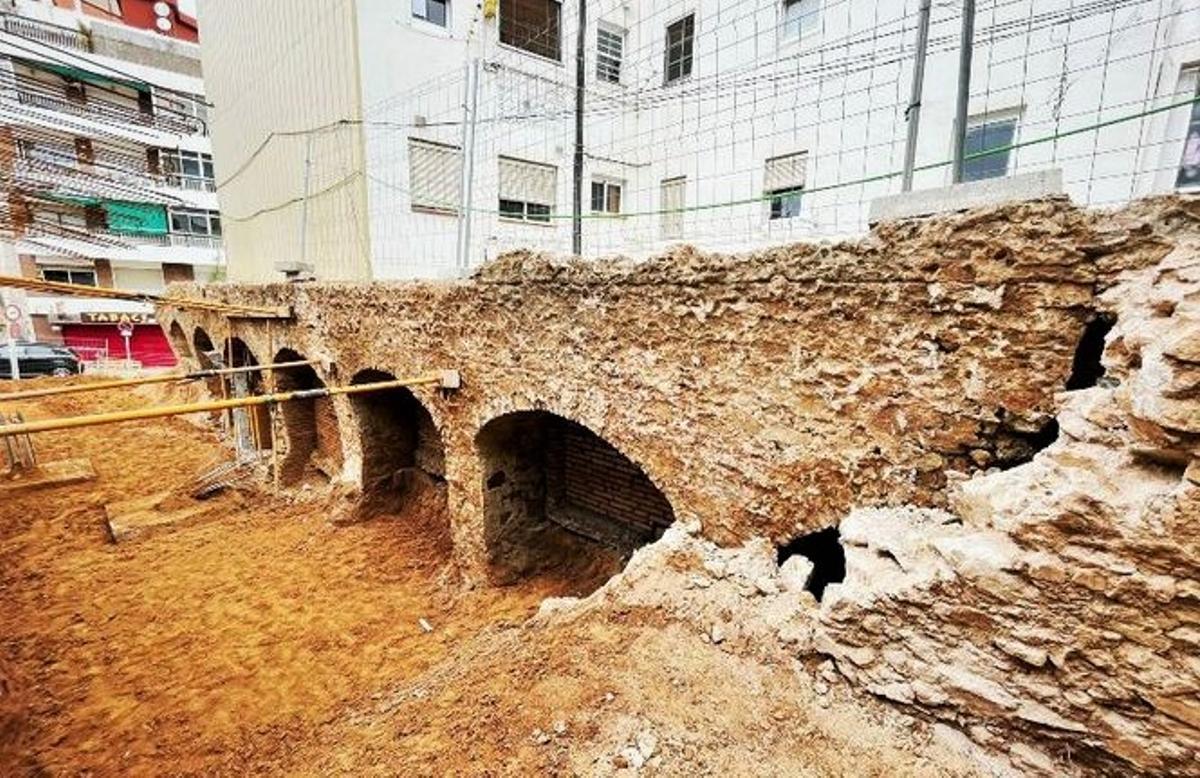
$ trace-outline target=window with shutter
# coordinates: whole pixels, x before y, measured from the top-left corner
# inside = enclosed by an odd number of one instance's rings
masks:
[[[800,215],[802,193],[805,187],[807,160],[807,152],[800,152],[767,159],[765,168],[764,189],[770,200],[770,219],[792,218]]]
[[[458,147],[440,144],[413,138],[408,141],[409,161],[409,184],[411,204],[414,210],[430,210],[447,213],[458,213],[462,168],[462,154]]]
[[[557,168],[549,165],[504,157],[499,157],[499,209],[503,217],[527,221],[548,222],[556,203]]]
[[[664,239],[677,239],[683,236],[683,215],[682,210],[685,205],[685,198],[686,176],[662,180],[661,185],[660,197],[661,201],[661,234]]]
[[[597,28],[597,40],[596,73],[597,79],[611,83],[620,83],[624,38],[624,30],[602,23]]]
[[[557,61],[561,59],[561,3],[556,0],[500,0],[500,39],[502,43]]]

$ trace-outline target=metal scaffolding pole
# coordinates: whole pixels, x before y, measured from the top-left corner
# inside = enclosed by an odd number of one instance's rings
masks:
[[[931,12],[931,0],[921,0],[919,11],[915,59],[910,101],[906,111],[908,124],[903,173],[902,191],[907,192],[912,191],[913,177],[919,130],[920,118]]]
[[[264,365],[201,370],[182,374],[168,374],[131,379],[125,379],[20,391],[0,395],[0,402],[22,400],[62,395],[93,392],[155,384],[199,380],[207,378],[225,376],[262,370],[285,369],[316,365],[313,359]]]
[[[438,373],[388,381],[311,389],[227,399],[113,412],[84,416],[34,421],[0,427],[0,437],[98,426],[124,422],[260,406],[340,395],[350,395],[373,392],[396,388],[426,385],[438,385],[448,389],[459,388],[459,378],[456,371],[444,371]]]
[[[975,12],[975,0],[963,0],[963,5],[958,79],[953,154],[953,183],[962,183],[963,174],[972,64]]]

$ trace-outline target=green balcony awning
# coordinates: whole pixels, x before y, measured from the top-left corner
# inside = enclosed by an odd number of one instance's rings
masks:
[[[120,86],[142,92],[152,91],[150,85],[145,83],[106,75],[89,71],[72,66],[35,60],[25,60],[26,64],[33,68],[52,72],[62,77],[87,83],[102,87]]]
[[[100,206],[105,211],[108,228],[111,232],[138,235],[161,235],[168,233],[168,222],[166,209],[159,205],[114,201],[103,201]]]

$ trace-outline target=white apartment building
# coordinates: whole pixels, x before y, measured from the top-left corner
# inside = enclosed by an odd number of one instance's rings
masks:
[[[198,45],[186,39],[195,36],[194,20],[177,2],[157,3],[129,0],[7,0],[0,4],[0,171],[4,185],[5,238],[0,244],[0,273],[157,294],[171,281],[210,280],[224,272],[221,230]],[[20,311],[17,323],[21,339],[63,343],[88,358],[132,359],[146,366],[173,365],[174,357],[148,303],[6,291],[6,302]]]
[[[578,7],[576,0],[328,0],[299,0],[285,19],[265,0],[201,0],[200,16],[215,43],[204,46],[218,163],[235,174],[219,188],[226,213],[231,277],[258,280],[279,279],[278,269],[304,261],[318,277],[356,279],[452,277],[508,249],[571,250]],[[646,254],[679,242],[728,250],[863,232],[872,199],[899,192],[920,0],[592,0],[584,28],[583,255]],[[1200,0],[978,0],[966,143],[967,159],[967,180],[1058,169],[1066,193],[1081,204],[1103,206],[1200,185],[1200,109],[1195,104],[1200,53]],[[933,2],[914,188],[950,184],[962,3]],[[239,76],[257,74],[248,90]]]

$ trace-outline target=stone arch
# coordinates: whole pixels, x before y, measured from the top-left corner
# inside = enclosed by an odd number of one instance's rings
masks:
[[[362,468],[362,496],[357,511],[360,519],[382,514],[403,515],[406,519],[415,514],[426,520],[437,520],[436,529],[449,539],[445,478],[445,451],[442,436],[427,408],[408,388],[399,387],[379,391],[348,395],[357,426]],[[368,368],[354,375],[350,383],[357,385],[395,380],[393,374]]]
[[[329,478],[341,465],[341,450],[336,417],[331,397],[320,397],[281,402],[279,406],[283,422],[283,440],[277,442],[283,450],[280,462],[280,482],[285,485],[295,485],[315,470]],[[325,388],[325,384],[311,365],[276,370],[275,382],[277,391],[286,392]],[[304,357],[294,350],[284,348],[274,356],[274,364],[304,361]]]
[[[481,463],[485,538],[490,578],[501,584],[557,567],[574,578],[578,593],[589,593],[622,568],[635,549],[658,538],[675,519],[671,504],[642,468],[589,428],[546,410],[512,412],[487,422],[475,437]]]

